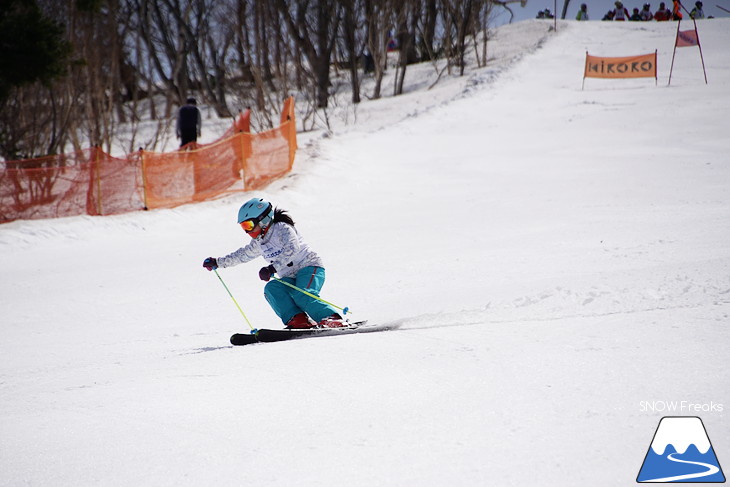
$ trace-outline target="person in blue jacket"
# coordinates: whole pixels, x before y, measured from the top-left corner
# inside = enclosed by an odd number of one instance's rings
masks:
[[[260,279],[267,282],[264,289],[265,298],[288,329],[303,329],[317,327],[333,328],[347,326],[346,322],[331,305],[303,293],[271,278],[275,273],[283,280],[318,297],[325,281],[325,270],[322,260],[317,253],[310,248],[300,235],[293,220],[286,211],[275,207],[268,201],[258,198],[252,198],[241,206],[238,213],[238,223],[252,240],[248,244],[225,256],[216,258],[209,257],[204,260],[203,267],[211,271],[219,267],[224,268],[251,261],[262,256],[270,264],[260,269],[259,274]]]

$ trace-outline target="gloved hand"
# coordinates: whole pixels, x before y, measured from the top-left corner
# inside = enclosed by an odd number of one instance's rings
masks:
[[[269,265],[269,266],[261,268],[259,272],[259,276],[261,280],[266,281],[268,282],[273,274],[275,274],[276,271],[273,265]]]
[[[203,267],[210,271],[214,270],[218,268],[217,261],[214,257],[209,257],[205,259],[203,263]]]

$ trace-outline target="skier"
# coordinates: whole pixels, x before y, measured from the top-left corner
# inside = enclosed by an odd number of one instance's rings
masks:
[[[241,206],[238,213],[238,222],[246,233],[251,237],[252,241],[243,247],[226,256],[217,258],[209,257],[204,260],[203,267],[210,271],[220,267],[225,268],[248,262],[260,256],[269,261],[269,265],[260,269],[259,274],[260,279],[267,282],[264,289],[265,298],[288,329],[306,329],[315,327],[336,328],[349,325],[332,306],[288,286],[277,280],[269,281],[276,272],[285,281],[317,297],[325,281],[325,271],[321,258],[304,241],[295,227],[295,223],[286,211],[276,208],[269,202],[263,199],[252,198]]]

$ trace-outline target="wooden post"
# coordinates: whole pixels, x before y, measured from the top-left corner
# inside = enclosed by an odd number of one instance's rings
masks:
[[[144,205],[143,210],[147,211],[149,209],[148,205],[147,194],[147,178],[145,162],[144,155],[144,151],[141,146],[139,149],[141,164],[142,179],[143,189],[143,203]]]
[[[700,41],[699,34],[697,27],[696,21],[693,17],[692,21],[693,20],[695,31],[697,39],[697,44],[699,49],[702,65],[705,82],[707,84],[708,84],[705,66],[703,56],[701,45]]]
[[[671,79],[673,70],[673,66],[676,53],[677,45],[677,41],[679,34],[680,30],[681,20],[677,20],[677,32],[675,36],[675,41],[672,59],[670,68],[670,72],[668,82],[668,87],[671,83]]]
[[[101,188],[101,174],[100,161],[99,154],[100,150],[99,146],[95,146],[96,179],[98,196],[97,201],[97,210],[99,215],[103,215],[103,203]]]
[[[244,191],[246,190],[245,173],[246,149],[245,138],[251,136],[251,133],[240,132],[237,134],[240,140],[241,148],[241,156],[240,163],[239,172],[242,182],[242,186]]]

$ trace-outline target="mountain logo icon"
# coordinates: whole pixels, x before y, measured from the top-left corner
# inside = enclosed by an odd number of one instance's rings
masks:
[[[660,421],[641,468],[636,480],[639,483],[700,482],[705,483],[724,483],[726,479],[715,453],[702,421],[699,417],[663,417]]]

